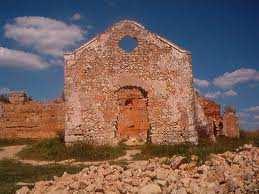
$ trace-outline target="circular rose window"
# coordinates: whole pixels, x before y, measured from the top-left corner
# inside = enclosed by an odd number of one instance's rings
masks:
[[[122,38],[119,43],[120,48],[127,52],[130,52],[134,50],[138,45],[137,39],[130,36],[126,36]]]

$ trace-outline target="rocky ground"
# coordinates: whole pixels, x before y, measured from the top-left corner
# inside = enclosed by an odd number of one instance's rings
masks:
[[[191,162],[185,163],[185,158],[180,156],[176,156],[172,158],[157,158],[146,161],[136,161],[125,166],[111,165],[107,163],[96,166],[91,166],[84,169],[78,174],[71,175],[66,173],[61,177],[54,177],[54,180],[37,182],[33,188],[23,187],[15,193],[20,194],[38,194],[42,193],[57,194],[66,194],[103,193],[107,194],[128,193],[153,194],[163,193],[180,194],[195,193],[199,194],[228,193],[259,193],[259,148],[251,145],[246,145],[235,152],[226,152],[222,154],[215,154],[211,155],[210,159],[202,165],[197,165],[197,157],[193,156]]]

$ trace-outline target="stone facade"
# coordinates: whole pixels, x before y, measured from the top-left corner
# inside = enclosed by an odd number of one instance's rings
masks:
[[[28,100],[24,92],[15,92],[10,94],[9,99],[9,103],[0,102],[0,138],[6,138],[10,139],[23,138],[37,139],[55,137],[58,133],[62,133],[64,129],[64,103],[62,100],[58,100],[45,103],[37,102],[32,100]]]
[[[197,132],[195,128],[195,108],[191,56],[189,52],[166,40],[157,35],[150,32],[136,22],[127,20],[117,23],[73,52],[65,55],[65,97],[66,101],[65,136],[65,140],[67,144],[79,141],[86,141],[95,144],[115,144],[119,141],[125,138],[135,138],[144,142],[149,140],[153,143],[160,144],[174,144],[188,142],[196,144],[198,140]],[[137,41],[137,47],[130,52],[125,51],[120,46],[120,42],[126,37],[131,37]]]

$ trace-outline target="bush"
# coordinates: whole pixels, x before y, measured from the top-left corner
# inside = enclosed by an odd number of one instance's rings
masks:
[[[18,153],[18,156],[24,159],[46,160],[58,160],[67,159],[66,150],[66,148],[64,144],[58,139],[54,138],[55,139],[45,139],[28,146],[29,147],[25,147],[22,151]]]
[[[113,147],[109,146],[95,146],[83,143],[78,143],[73,145],[67,149],[68,155],[73,158],[80,160],[92,160],[90,161],[97,160],[108,160],[113,159],[125,154],[125,150],[120,146]]]
[[[191,157],[191,155],[197,155],[201,163],[205,161],[209,156],[212,153],[216,154],[221,153],[228,151],[233,151],[240,146],[250,143],[255,144],[253,145],[258,146],[259,138],[259,133],[252,133],[242,132],[240,138],[238,139],[233,139],[225,137],[218,137],[216,143],[212,143],[210,142],[206,139],[199,139],[199,144],[196,146],[186,144],[182,145],[159,145],[147,144],[141,147],[142,153],[137,155],[134,159],[146,159],[154,157],[171,157],[174,155],[181,155],[187,157],[188,161]]]
[[[114,147],[108,146],[94,146],[83,142],[77,143],[67,147],[65,145],[59,138],[55,138],[53,139],[46,139],[39,142],[31,145],[23,149],[22,151],[18,153],[18,156],[24,159],[45,160],[53,160],[58,161],[73,158],[79,160],[87,160],[91,161],[96,160],[110,160],[125,154],[124,146],[118,146]]]

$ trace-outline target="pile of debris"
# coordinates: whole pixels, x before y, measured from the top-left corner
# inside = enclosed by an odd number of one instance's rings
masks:
[[[216,193],[259,193],[259,148],[251,145],[246,145],[234,152],[226,152],[222,154],[212,154],[209,160],[201,165],[197,165],[197,156],[192,156],[191,162],[187,163],[184,157],[180,156],[176,156],[172,158],[157,158],[146,161],[137,161],[129,164],[123,167],[117,165],[103,164],[99,166],[91,166],[84,169],[79,173],[72,175],[64,173],[62,177],[54,177],[54,180],[37,182],[31,190],[27,187],[22,188],[15,193],[20,194],[45,193],[53,194],[62,193],[103,193],[107,194],[128,193],[153,194],[166,193],[182,194],[193,193],[201,194]]]

